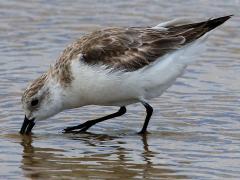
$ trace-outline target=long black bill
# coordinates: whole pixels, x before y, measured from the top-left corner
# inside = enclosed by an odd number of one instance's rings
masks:
[[[26,114],[20,131],[21,134],[30,134],[32,129],[33,128],[35,124],[34,119],[29,120],[26,116]]]

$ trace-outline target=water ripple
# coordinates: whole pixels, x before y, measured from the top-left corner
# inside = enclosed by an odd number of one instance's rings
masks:
[[[95,0],[90,3],[86,0],[70,1],[57,0],[21,1],[0,1],[0,88],[0,140],[0,179],[22,179],[26,178],[35,179],[77,179],[81,178],[94,179],[111,179],[115,177],[119,179],[239,179],[240,155],[239,147],[240,143],[239,122],[240,85],[239,80],[240,66],[239,62],[240,56],[239,36],[240,18],[238,0],[226,1],[213,0],[209,1],[180,1],[176,0],[166,1],[125,1]],[[45,121],[38,123],[32,136],[19,136],[18,132],[24,117],[21,106],[21,95],[23,90],[31,80],[37,77],[49,67],[56,59],[64,47],[75,39],[87,32],[108,26],[130,26],[153,25],[161,21],[183,16],[194,17],[211,17],[228,14],[235,14],[233,18],[213,33],[207,41],[207,50],[202,54],[196,57],[199,61],[187,69],[185,74],[161,97],[150,101],[154,108],[154,114],[149,127],[151,133],[146,136],[139,136],[135,134],[143,124],[145,112],[144,108],[138,104],[129,106],[127,114],[121,117],[97,125],[91,129],[91,133],[81,134],[62,134],[63,128],[114,112],[118,108],[111,108],[92,106],[66,111]]]

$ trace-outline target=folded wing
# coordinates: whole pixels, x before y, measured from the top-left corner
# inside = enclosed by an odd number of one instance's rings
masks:
[[[100,30],[84,36],[70,46],[65,50],[59,60],[62,61],[73,58],[79,54],[83,54],[81,60],[85,63],[91,65],[101,65],[114,70],[129,71],[134,71],[144,67],[150,64],[160,57],[177,50],[188,44],[193,42],[205,34],[223,23],[232,16],[226,16],[202,22],[181,25],[175,24],[168,24],[162,28],[140,28],[136,27],[128,28],[111,28]]]

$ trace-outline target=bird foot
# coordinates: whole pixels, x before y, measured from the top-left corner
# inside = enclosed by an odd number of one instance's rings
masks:
[[[150,132],[141,130],[142,131],[140,131],[136,134],[140,135],[144,135],[151,134]]]
[[[64,129],[64,133],[77,133],[86,132],[93,124],[94,126],[94,124],[88,121],[84,123],[76,126],[71,126]]]

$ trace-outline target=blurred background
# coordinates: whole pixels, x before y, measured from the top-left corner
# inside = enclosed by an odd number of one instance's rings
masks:
[[[128,179],[240,179],[240,167],[240,107],[240,16],[240,0],[198,0],[167,0],[134,0],[130,1],[96,0],[21,0],[0,0],[0,143],[0,179]],[[20,101],[22,92],[30,82],[48,69],[55,61],[65,47],[80,36],[94,30],[109,26],[150,26],[179,17],[188,17],[193,18],[203,17],[207,18],[222,16],[231,14],[236,15],[212,33],[206,44],[207,50],[196,57],[199,61],[195,64],[188,67],[185,74],[162,96],[151,101],[155,111],[149,125],[150,134],[143,136],[136,135],[142,126],[145,116],[145,110],[141,105],[135,104],[128,107],[128,113],[121,117],[96,125],[84,134],[62,134],[62,129],[67,126],[75,125],[97,117],[114,112],[117,108],[91,106],[63,112],[45,121],[39,122],[35,128],[32,136],[23,137],[18,134],[24,115]]]

